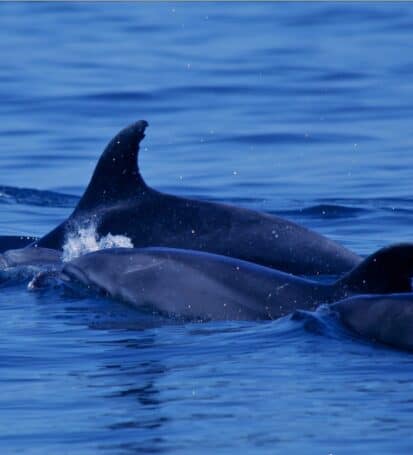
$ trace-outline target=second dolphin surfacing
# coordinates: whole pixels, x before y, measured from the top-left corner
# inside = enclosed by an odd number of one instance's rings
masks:
[[[249,320],[274,319],[285,315],[297,309],[315,309],[320,303],[331,303],[356,294],[386,294],[412,291],[410,278],[413,274],[413,244],[399,244],[382,249],[367,258],[358,266],[334,283],[323,283],[298,277],[244,261],[208,253],[164,248],[128,249],[129,248],[103,250],[76,258],[64,266],[61,275],[63,280],[69,283],[78,282],[106,293],[138,307],[148,307],[154,311],[187,319],[216,320]]]
[[[333,311],[337,312],[341,320],[348,328],[362,336],[400,349],[413,351],[413,294],[364,295],[357,295],[335,303],[330,307]]]
[[[346,273],[361,261],[360,257],[337,243],[315,232],[280,217],[235,206],[180,197],[159,192],[148,186],[141,175],[137,162],[139,146],[148,123],[139,121],[120,131],[107,146],[100,158],[88,187],[71,216],[52,231],[36,242],[36,246],[61,250],[68,234],[86,221],[95,221],[98,236],[121,235],[128,237],[135,247],[161,246],[208,252],[246,260],[287,272],[306,275]]]

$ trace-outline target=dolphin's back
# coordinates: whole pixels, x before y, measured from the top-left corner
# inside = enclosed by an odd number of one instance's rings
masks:
[[[65,266],[63,270],[63,278],[69,281],[78,281],[88,286],[93,286],[111,295],[138,306],[147,304],[159,311],[184,317],[206,319],[273,319],[286,314],[300,305],[304,308],[313,308],[312,295],[315,287],[324,287],[291,275],[247,262],[212,254],[193,251],[164,248],[125,249],[104,250],[80,257]]]
[[[35,244],[40,247],[62,249],[67,234],[81,222],[94,219],[99,235],[128,235],[135,247],[160,246],[196,250],[225,255],[254,262],[288,272],[309,275],[343,273],[354,267],[361,260],[358,256],[337,243],[292,222],[272,215],[229,205],[189,199],[161,193],[147,186],[139,171],[138,162],[139,143],[143,139],[147,122],[139,121],[122,130],[108,144],[98,162],[90,182],[72,215],[64,222]]]
[[[339,313],[341,319],[345,325],[360,335],[379,342],[403,349],[413,351],[413,294],[408,294],[373,295],[367,296],[355,296],[338,302],[331,307]]]

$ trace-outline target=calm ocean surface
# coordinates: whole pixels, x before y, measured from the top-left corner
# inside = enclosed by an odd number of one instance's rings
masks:
[[[181,195],[233,203],[278,214],[322,232],[364,255],[391,242],[413,241],[413,4],[358,3],[264,4],[255,3],[153,4],[6,3],[0,5],[0,234],[42,235],[68,215],[85,187],[103,147],[123,126],[142,118],[151,123],[141,151],[141,170],[147,182],[158,189]],[[0,453],[9,454],[255,453],[282,454],[413,453],[413,356],[357,339],[331,317],[318,313],[266,323],[226,323],[180,324],[147,316],[118,303],[91,296],[83,298],[52,289],[43,293],[28,292],[23,284],[0,289]]]

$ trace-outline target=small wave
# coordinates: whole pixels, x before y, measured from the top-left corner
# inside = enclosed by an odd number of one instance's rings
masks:
[[[152,95],[149,93],[138,91],[110,91],[106,92],[99,92],[81,96],[80,98],[92,101],[126,101],[131,102],[135,101],[152,100]]]
[[[304,330],[314,334],[321,335],[328,335],[330,331],[328,321],[322,317],[324,315],[320,312],[313,312],[301,310],[295,310],[288,318],[292,321],[299,322]]]
[[[339,205],[327,204],[319,204],[301,209],[278,211],[275,212],[279,215],[305,215],[315,217],[332,218],[330,219],[340,218],[355,217],[367,211],[367,209],[356,207],[352,207]]]
[[[21,188],[6,186],[0,186],[0,204],[9,204],[13,203],[46,207],[71,208],[75,206],[79,199],[77,196],[45,190],[38,190],[26,188]]]
[[[288,320],[295,323],[299,327],[306,332],[315,335],[321,336],[333,340],[333,339],[342,341],[344,339],[349,340],[361,338],[350,331],[341,323],[340,319],[328,304],[322,304],[314,311],[296,310],[287,317]]]
[[[63,247],[63,261],[66,262],[70,261],[75,258],[85,254],[103,249],[116,248],[133,248],[133,243],[128,237],[121,235],[112,235],[111,233],[99,238],[97,231],[96,221],[90,221],[83,225],[79,225],[73,226],[67,236],[66,241]]]
[[[221,137],[209,138],[203,143],[205,144],[225,142],[253,145],[273,145],[277,144],[286,145],[294,144],[306,145],[334,143],[352,143],[357,142],[359,143],[372,140],[372,137],[366,135],[344,134],[320,133],[310,135],[305,133],[273,132],[264,132],[262,133],[230,135]]]

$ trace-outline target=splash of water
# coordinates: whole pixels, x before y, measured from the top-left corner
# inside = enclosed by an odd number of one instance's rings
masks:
[[[133,248],[133,243],[127,236],[107,234],[107,235],[99,238],[97,232],[95,223],[92,222],[84,226],[79,226],[75,229],[71,229],[67,236],[63,249],[63,261],[66,262],[90,252],[111,248]]]

